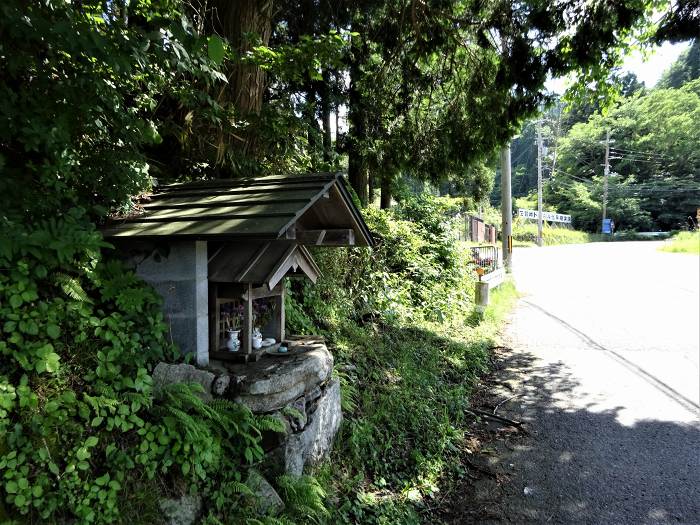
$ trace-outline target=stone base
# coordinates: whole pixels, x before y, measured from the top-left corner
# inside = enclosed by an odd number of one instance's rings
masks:
[[[309,405],[306,411],[306,425],[298,431],[288,433],[277,447],[269,451],[265,464],[265,469],[275,474],[285,473],[298,476],[302,474],[305,466],[318,464],[327,458],[332,448],[333,441],[342,421],[342,414],[340,400],[340,384],[338,379],[334,378],[321,389],[321,396],[315,401]],[[283,409],[280,413],[288,421],[296,415],[287,415]]]
[[[162,513],[163,521],[166,525],[193,525],[196,521],[201,511],[202,503],[201,498],[197,495],[186,495],[179,498],[167,499],[160,501],[160,508]]]
[[[305,466],[318,464],[327,457],[332,447],[332,443],[342,421],[340,385],[338,378],[332,378],[333,358],[322,339],[306,338],[304,351],[297,354],[281,357],[265,356],[258,362],[245,364],[234,364],[212,361],[208,371],[182,364],[176,365],[160,363],[153,372],[155,391],[170,383],[194,382],[202,385],[205,399],[223,396],[246,405],[256,414],[270,414],[282,421],[287,430],[286,434],[266,433],[263,437],[263,447],[267,452],[266,469],[275,474],[289,473],[295,475],[301,475]]]
[[[324,383],[330,378],[333,367],[333,358],[320,338],[312,344],[308,343],[305,352],[287,356],[264,356],[259,362],[244,364],[236,364],[224,363],[230,375],[235,376],[236,390],[236,401],[246,404],[255,413],[267,413],[279,410],[310,392],[319,385]]]

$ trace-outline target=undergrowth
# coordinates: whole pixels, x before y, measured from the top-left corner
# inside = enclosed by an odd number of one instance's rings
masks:
[[[700,255],[700,231],[696,231],[694,232],[680,232],[672,237],[669,241],[665,242],[659,249],[662,251],[674,253],[684,253]]]
[[[374,251],[354,250],[319,251],[316,256],[325,275],[315,286],[299,284],[292,290],[288,320],[293,331],[324,333],[330,341],[342,387],[344,420],[330,462],[315,473],[328,492],[329,516],[319,521],[330,523],[429,523],[433,498],[450,490],[452,484],[464,474],[456,460],[471,423],[466,413],[472,388],[487,366],[489,353],[499,327],[516,294],[508,281],[493,296],[492,305],[480,321],[473,314],[474,271],[466,250],[460,249],[439,199],[422,197],[389,211],[367,210],[367,220],[378,241]]]
[[[602,239],[601,235],[592,234],[585,232],[562,227],[555,227],[543,224],[543,241],[544,245],[579,244],[597,241]],[[532,246],[536,245],[538,229],[536,223],[527,223],[517,220],[513,224],[512,236],[515,245],[526,246]]]

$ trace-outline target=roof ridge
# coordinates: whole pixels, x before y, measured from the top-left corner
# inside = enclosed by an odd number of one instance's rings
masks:
[[[298,175],[273,175],[261,177],[233,178],[226,178],[176,183],[173,183],[154,187],[153,195],[159,193],[164,190],[167,192],[175,190],[198,188],[229,187],[277,183],[292,184],[314,182],[327,182],[343,175],[342,172],[319,172],[317,173]]]

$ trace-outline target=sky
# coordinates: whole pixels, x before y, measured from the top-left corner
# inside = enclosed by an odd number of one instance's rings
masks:
[[[690,43],[686,42],[677,44],[673,44],[666,42],[662,46],[656,47],[653,55],[646,58],[646,60],[642,57],[641,53],[637,52],[627,58],[624,63],[624,69],[636,74],[640,81],[644,82],[648,88],[653,87],[659,79],[664,71],[674,62],[683,51],[689,47]]]
[[[625,59],[622,68],[624,72],[631,72],[637,75],[638,79],[644,82],[647,88],[652,88],[660,78],[663,73],[678,57],[682,52],[690,46],[690,42],[686,42],[675,44],[665,42],[663,45],[653,48],[646,58],[640,51],[635,51]],[[550,90],[560,94],[564,91],[566,84],[565,79],[555,79],[547,82],[546,86]]]

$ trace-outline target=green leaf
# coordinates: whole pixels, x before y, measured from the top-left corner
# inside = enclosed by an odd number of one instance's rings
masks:
[[[154,144],[161,144],[163,139],[158,130],[156,124],[152,121],[148,121],[144,134],[147,140]]]
[[[216,35],[212,35],[208,37],[208,56],[215,64],[220,65],[224,58],[225,54],[225,50],[224,43],[220,37]]]
[[[37,293],[33,290],[27,290],[23,292],[22,292],[21,296],[24,301],[28,302],[36,300],[38,297]]]
[[[43,488],[39,485],[35,485],[32,490],[32,495],[36,498],[38,498],[42,496],[43,494]]]
[[[86,439],[85,446],[88,447],[94,447],[98,442],[99,441],[97,437],[95,436],[90,436]]]
[[[46,371],[51,373],[56,371],[59,367],[60,357],[57,353],[50,353],[47,357],[45,361],[45,367]]]
[[[18,494],[15,498],[14,502],[16,506],[22,507],[26,502],[26,499],[24,495],[20,494]]]
[[[104,418],[101,416],[97,416],[92,420],[91,425],[92,427],[96,427],[100,425],[103,421]]]
[[[47,324],[46,331],[48,336],[53,339],[57,339],[60,335],[60,329],[57,325],[53,324],[49,324],[48,326]]]
[[[48,467],[51,473],[55,474],[53,475],[58,475],[59,473],[59,469],[57,465],[55,463],[51,462],[48,465]]]
[[[19,295],[12,295],[10,298],[9,303],[10,301],[10,306],[14,309],[18,308],[22,305],[23,301],[21,296]]]
[[[109,474],[107,473],[102,476],[95,479],[95,483],[99,486],[103,486],[107,484],[110,478]]]
[[[17,483],[13,480],[6,482],[5,489],[8,494],[16,494],[18,489]]]

